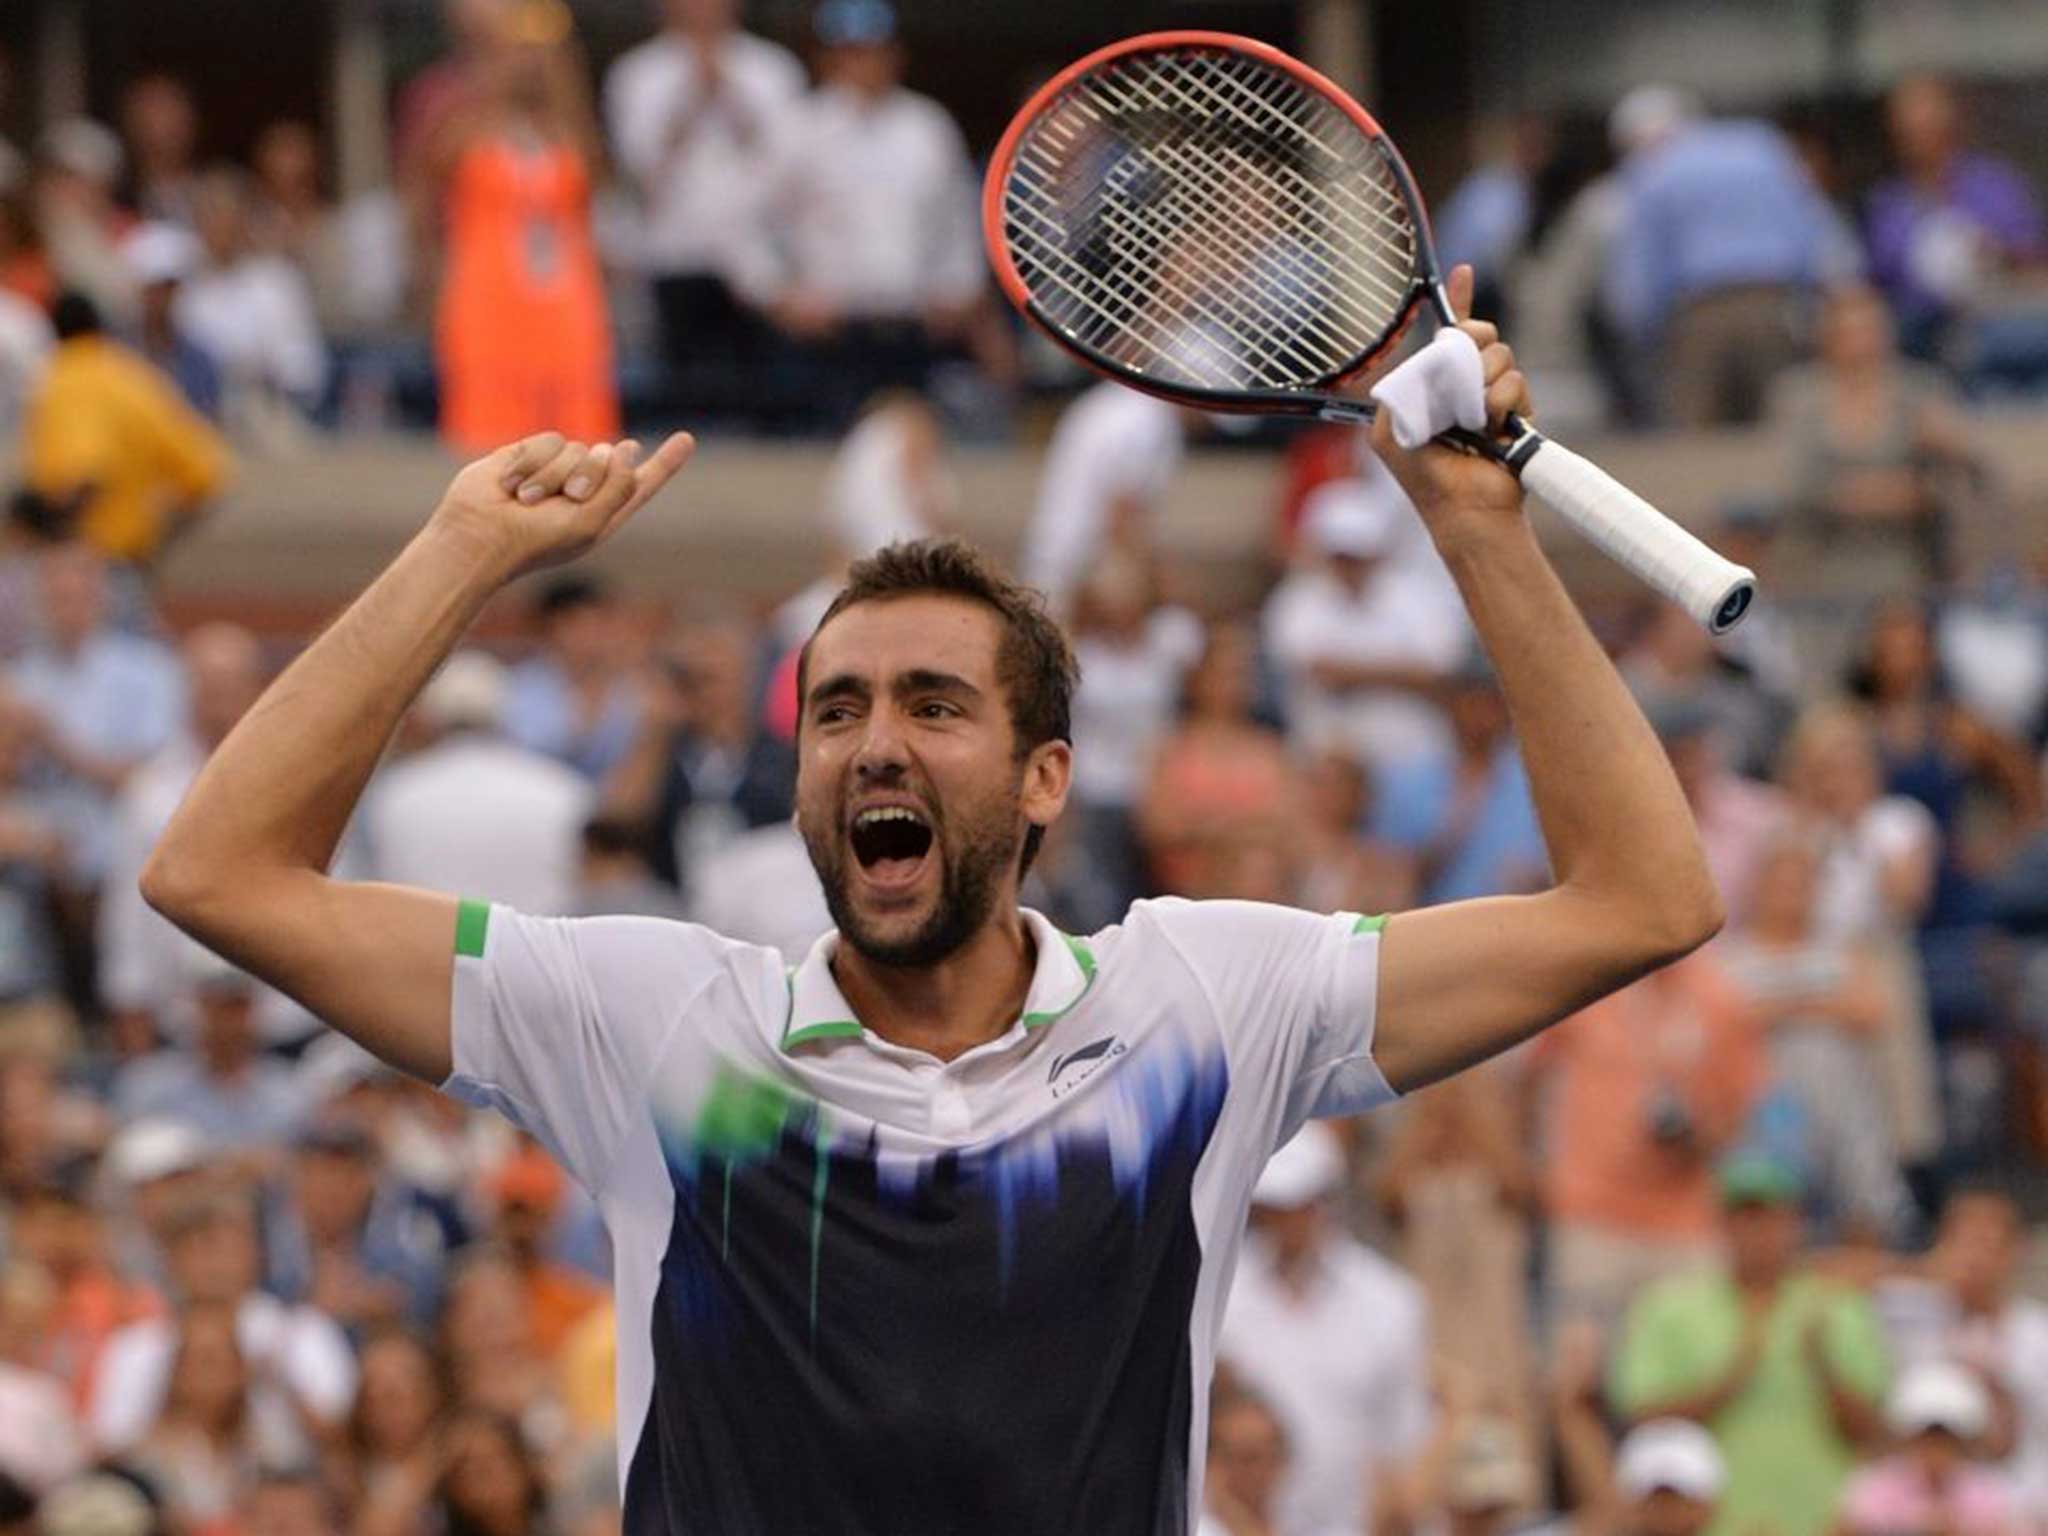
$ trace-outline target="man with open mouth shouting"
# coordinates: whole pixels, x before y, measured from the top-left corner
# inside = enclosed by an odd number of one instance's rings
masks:
[[[798,823],[837,925],[799,967],[696,926],[643,918],[547,919],[413,890],[335,882],[324,872],[337,838],[399,717],[493,592],[518,573],[580,554],[621,525],[688,457],[687,437],[655,452],[537,437],[468,466],[407,550],[270,690],[208,764],[144,872],[145,895],[181,925],[397,1065],[528,1126],[593,1191],[615,1247],[622,1489],[629,1533],[1184,1536],[1197,1516],[1213,1347],[1254,1184],[1269,1154],[1312,1115],[1354,1112],[1479,1061],[1708,938],[1720,911],[1683,798],[1652,735],[1535,544],[1514,477],[1486,460],[1435,446],[1410,454],[1378,439],[1458,581],[1512,709],[1556,876],[1551,890],[1382,917],[1162,898],[1091,937],[1068,936],[1018,902],[1019,882],[1070,789],[1072,653],[1036,599],[956,543],[896,545],[862,562],[807,644],[800,670]],[[1531,413],[1522,377],[1488,325],[1467,323],[1483,354],[1491,414]]]

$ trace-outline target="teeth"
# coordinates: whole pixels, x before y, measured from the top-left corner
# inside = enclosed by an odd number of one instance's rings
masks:
[[[902,821],[922,825],[922,818],[906,808],[896,807],[883,807],[862,812],[856,819],[856,824],[865,826],[894,821]]]

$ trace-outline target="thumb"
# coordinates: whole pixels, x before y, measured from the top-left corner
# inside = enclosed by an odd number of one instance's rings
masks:
[[[1445,285],[1448,298],[1456,321],[1461,322],[1470,319],[1475,289],[1475,276],[1473,267],[1468,263],[1460,263],[1451,270]]]

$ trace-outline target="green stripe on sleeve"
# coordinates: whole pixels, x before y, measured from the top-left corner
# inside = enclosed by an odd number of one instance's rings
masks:
[[[491,908],[486,902],[465,898],[459,902],[455,936],[455,952],[457,956],[483,958]]]
[[[1361,916],[1355,924],[1352,933],[1357,934],[1378,933],[1384,928],[1389,916],[1382,914]]]

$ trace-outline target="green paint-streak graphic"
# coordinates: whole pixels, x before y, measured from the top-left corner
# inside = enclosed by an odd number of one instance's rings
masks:
[[[816,1342],[820,1267],[822,1246],[823,1220],[829,1177],[829,1153],[821,1133],[814,1147],[815,1167],[812,1194],[810,1283],[809,1290],[809,1318],[811,1345],[814,1351]]]

